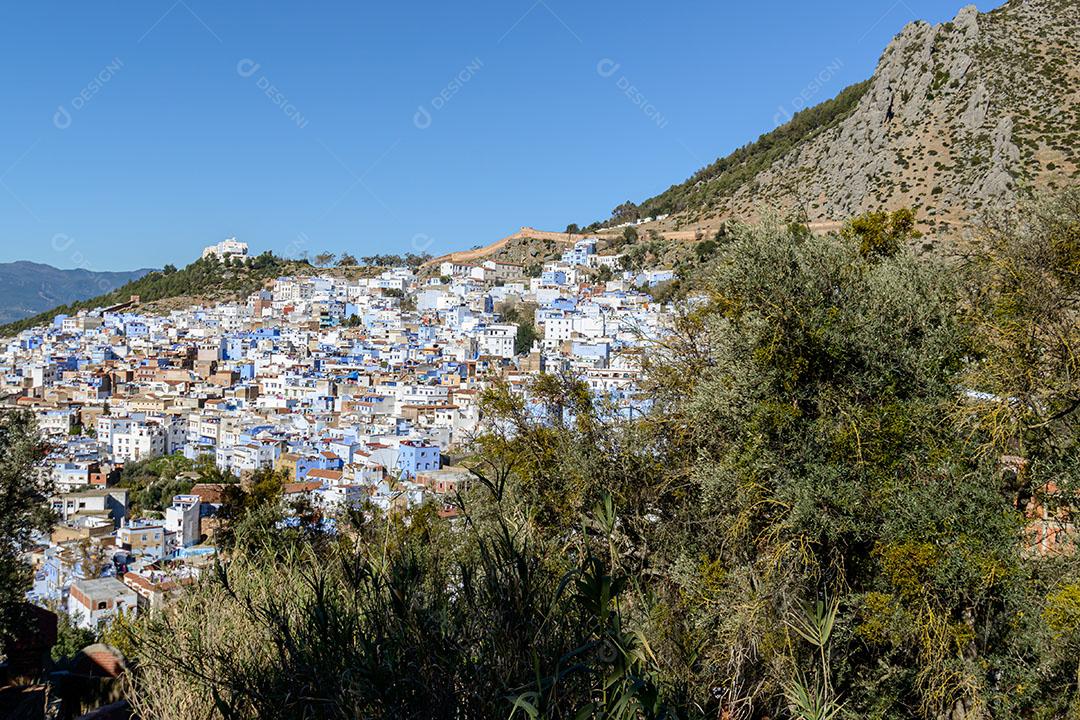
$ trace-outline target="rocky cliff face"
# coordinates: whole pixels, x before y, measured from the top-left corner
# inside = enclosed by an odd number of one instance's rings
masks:
[[[884,52],[868,88],[853,111],[831,127],[800,144],[725,197],[713,197],[708,206],[682,210],[679,226],[699,225],[709,218],[753,215],[764,206],[804,210],[814,222],[841,221],[857,213],[880,208],[914,207],[925,229],[944,233],[978,220],[986,207],[1013,203],[1025,188],[1039,190],[1076,184],[1080,172],[1080,0],[1012,0],[994,11],[980,14],[974,6],[964,7],[953,21],[934,26],[920,21],[906,26]]]

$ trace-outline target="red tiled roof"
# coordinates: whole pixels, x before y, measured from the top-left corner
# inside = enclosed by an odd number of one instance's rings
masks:
[[[199,496],[202,503],[219,504],[222,500],[222,495],[225,485],[220,483],[201,483],[193,486],[190,493]]]
[[[306,477],[313,478],[320,478],[326,480],[339,480],[343,477],[341,471],[318,469],[312,469],[307,473]]]
[[[287,495],[296,494],[300,494],[312,491],[318,489],[322,486],[322,482],[298,482],[296,483],[288,483],[283,486],[283,494]]]

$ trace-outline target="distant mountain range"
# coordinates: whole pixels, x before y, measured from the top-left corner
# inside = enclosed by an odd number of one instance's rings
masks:
[[[0,263],[0,325],[30,317],[59,306],[107,294],[124,285],[147,275],[152,269],[143,269],[125,272],[96,272],[82,269],[62,270],[48,265],[23,261],[8,263]]]

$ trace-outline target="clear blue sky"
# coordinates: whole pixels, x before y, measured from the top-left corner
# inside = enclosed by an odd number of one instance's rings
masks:
[[[767,130],[806,94],[813,104],[870,75],[885,44],[911,19],[939,22],[955,15],[960,0],[892,0],[797,2],[571,2],[567,0],[503,0],[379,2],[313,0],[301,3],[242,0],[127,0],[99,3],[42,1],[3,4],[0,10],[0,50],[6,71],[0,138],[0,261],[27,259],[64,267],[115,270],[188,263],[206,245],[231,235],[275,253],[445,251],[490,242],[525,224],[555,230],[604,218],[620,201],[645,199]]]

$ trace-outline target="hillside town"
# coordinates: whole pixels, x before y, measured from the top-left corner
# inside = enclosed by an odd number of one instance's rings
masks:
[[[51,325],[27,330],[6,342],[0,354],[0,390],[8,405],[32,410],[51,451],[44,466],[57,492],[50,502],[58,520],[50,536],[36,538],[32,603],[67,612],[74,624],[95,631],[118,614],[155,608],[190,582],[213,561],[224,482],[207,482],[207,476],[243,484],[261,471],[274,471],[283,481],[283,508],[302,502],[331,524],[344,510],[370,508],[391,512],[432,503],[443,516],[455,516],[454,497],[469,483],[470,473],[458,464],[481,421],[480,394],[496,380],[523,394],[530,376],[540,372],[564,374],[581,380],[619,412],[631,413],[643,404],[635,391],[644,346],[665,332],[669,314],[644,290],[673,277],[671,271],[620,271],[619,256],[598,254],[596,239],[583,239],[530,278],[522,265],[488,260],[470,264],[444,262],[428,269],[391,267],[370,278],[353,280],[318,275],[279,277],[241,301],[154,314],[141,311],[139,300],[54,319]],[[175,460],[178,494],[135,504],[130,470]],[[244,262],[249,248],[232,238],[203,251],[225,262]],[[612,281],[593,282],[597,269],[607,267]]]

